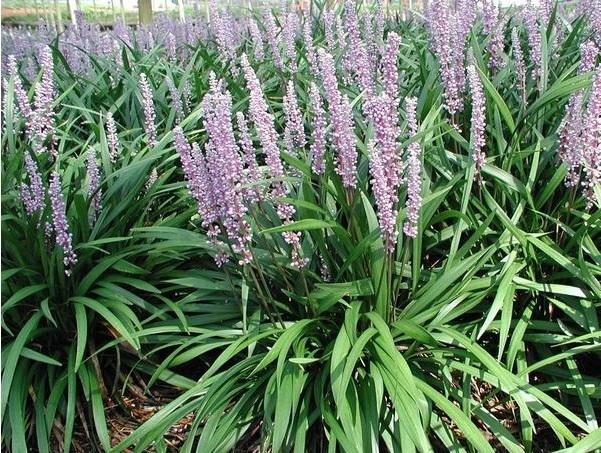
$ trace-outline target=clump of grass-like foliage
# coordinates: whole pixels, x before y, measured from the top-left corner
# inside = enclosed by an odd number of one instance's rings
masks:
[[[598,370],[601,255],[599,171],[601,130],[585,116],[598,104],[599,50],[585,68],[583,45],[598,49],[600,36],[589,10],[563,10],[552,4],[533,19],[518,9],[476,11],[473,20],[440,1],[432,3],[448,15],[389,15],[365,1],[355,12],[349,5],[330,11],[315,1],[308,17],[256,9],[237,19],[213,6],[211,24],[196,16],[184,24],[165,18],[134,30],[119,24],[105,32],[83,21],[57,36],[43,26],[28,34],[18,30],[3,30],[2,239],[2,442],[9,451],[69,451],[75,432],[83,432],[104,451],[165,451],[164,433],[186,416],[191,420],[178,451],[228,452],[244,441],[267,451],[549,451],[594,451],[601,443],[598,419],[601,383]],[[146,392],[160,381],[178,389],[178,395],[119,443],[113,446],[105,412],[109,403],[121,406],[133,372],[145,377]],[[340,99],[348,98],[350,129],[356,154],[355,183],[347,185],[340,167],[344,107],[327,92],[325,51],[333,58]],[[276,176],[264,149],[270,145],[257,114],[257,98],[263,99],[277,136],[274,145],[285,173]],[[399,182],[382,182],[375,157],[385,152],[382,131],[391,132]],[[323,173],[315,171],[315,89],[323,99],[325,149]],[[52,172],[57,173],[75,260],[70,260],[57,220],[56,194],[49,191]],[[393,32],[401,38],[392,63],[397,78],[391,95],[380,61]],[[248,120],[256,173],[244,158],[235,115],[241,111]],[[21,184],[33,193],[32,164],[39,172],[43,193],[40,209],[29,210]],[[465,79],[457,95],[464,108],[453,110],[450,75],[456,62]],[[391,126],[386,130],[370,108],[374,99],[395,101],[384,116]],[[290,86],[297,99],[303,143],[291,128]],[[38,63],[40,45],[50,46],[52,70]],[[440,31],[467,24],[464,41]],[[256,74],[261,92],[252,92],[248,68]],[[229,173],[238,157],[244,163],[238,177]],[[233,154],[224,148],[230,129],[235,140]],[[382,213],[388,192],[393,214]],[[10,69],[9,53],[17,55],[16,71]],[[107,123],[107,112],[114,117],[116,136]],[[199,167],[210,173],[200,185]],[[365,73],[372,74],[373,88],[365,84]],[[415,122],[406,107],[415,102]],[[331,28],[339,14],[343,28]],[[389,159],[381,171],[396,169]],[[51,80],[50,101],[43,90]]]

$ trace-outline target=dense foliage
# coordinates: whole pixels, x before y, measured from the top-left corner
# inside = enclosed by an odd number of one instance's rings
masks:
[[[212,4],[210,23],[197,16],[183,23],[160,17],[151,26],[132,29],[120,23],[104,31],[81,17],[58,37],[49,27],[3,30],[2,241],[2,442],[9,451],[69,451],[78,432],[105,451],[166,451],[165,432],[185,418],[185,439],[176,451],[226,452],[243,445],[273,451],[551,451],[592,451],[601,444],[599,359],[601,151],[600,5],[592,0],[567,11],[547,2],[539,8],[498,10],[486,2],[432,0],[425,14],[387,15],[378,5],[349,3],[333,12],[314,1],[310,12],[253,10],[238,18]],[[164,384],[178,391],[162,408],[117,443],[104,412],[114,405],[124,408],[127,389],[140,387],[144,393]]]

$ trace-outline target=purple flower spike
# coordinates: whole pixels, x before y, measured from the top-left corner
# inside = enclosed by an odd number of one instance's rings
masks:
[[[219,11],[215,0],[209,0],[210,22],[210,29],[216,40],[220,53],[228,58],[232,58],[234,54],[233,50],[234,48],[230,31],[228,27],[226,14],[222,15]]]
[[[111,162],[115,163],[118,156],[119,146],[119,142],[116,125],[114,119],[112,112],[107,112],[106,119],[106,131],[107,141],[109,149],[109,154]]]
[[[405,207],[407,218],[403,228],[404,232],[407,236],[415,238],[418,232],[418,228],[419,216],[422,204],[421,189],[421,147],[415,140],[408,146],[407,177],[407,198]],[[416,116],[417,98],[406,98],[407,119],[410,133],[413,137],[417,132],[417,121]]]
[[[27,151],[24,154],[25,166],[30,182],[28,186],[25,182],[21,184],[21,197],[28,215],[32,216],[36,213],[40,213],[44,211],[45,205],[45,196],[42,178],[35,160],[30,155]]]
[[[199,215],[201,216],[203,226],[207,227],[216,221],[218,216],[216,204],[211,181],[208,176],[204,157],[196,145],[196,149],[189,144],[181,128],[176,126],[173,132],[175,148],[181,160],[183,169],[191,195],[197,201]]]
[[[174,35],[169,31],[165,37],[164,43],[165,47],[165,52],[167,59],[172,62],[176,62],[177,52],[177,48],[176,39]]]
[[[178,126],[173,130],[175,148],[178,153],[182,163],[182,166],[191,194],[197,203],[198,211],[201,217],[203,227],[207,228],[207,236],[210,242],[217,250],[215,257],[216,264],[220,267],[227,262],[229,258],[225,250],[225,244],[217,238],[221,232],[219,227],[216,223],[219,219],[219,209],[214,185],[207,168],[207,163],[205,157],[196,143],[190,146],[181,128]]]
[[[397,140],[399,133],[396,114],[392,115],[391,111],[396,111],[388,94],[384,93],[379,96],[370,99],[368,108],[374,128],[374,138],[370,151],[370,165],[371,181],[378,209],[378,217],[381,230],[383,234],[387,250],[392,253],[396,244],[397,231],[396,226],[397,211],[396,207],[398,200],[397,192],[400,184],[402,167],[397,149]]]
[[[265,17],[265,31],[268,44],[269,44],[273,60],[273,62],[277,69],[282,70],[284,69],[284,65],[282,59],[278,44],[279,43],[275,21],[272,14],[268,13]]]
[[[356,167],[357,155],[355,139],[353,128],[354,122],[352,112],[348,98],[341,96],[338,87],[338,82],[336,78],[334,63],[332,56],[320,48],[318,53],[323,84],[331,115],[332,127],[332,141],[336,151],[336,172],[342,177],[344,188],[351,189],[356,186]]]
[[[372,139],[368,144],[368,150],[370,158],[370,164],[369,168],[371,177],[371,183],[377,207],[377,212],[380,229],[383,236],[386,249],[388,253],[393,253],[396,242],[398,233],[396,229],[396,223],[397,213],[392,191],[386,175],[386,164],[385,159],[380,150]]]
[[[354,63],[354,70],[356,74],[359,86],[361,90],[366,92],[368,97],[369,96],[373,95],[375,90],[375,85],[371,62],[365,44],[359,41],[358,46],[355,50],[353,59]]]
[[[582,182],[584,194],[587,201],[586,209],[589,210],[593,207],[595,200],[595,188],[601,184],[601,72],[598,66],[597,71],[593,79],[592,86],[590,91],[588,104],[583,123],[582,144],[582,151],[584,178]]]
[[[181,122],[184,117],[184,111],[181,96],[172,78],[167,76],[166,80],[173,109],[175,110],[177,122]]]
[[[25,119],[29,127],[32,118],[32,111],[30,103],[25,90],[23,87],[21,78],[18,72],[15,56],[13,55],[9,55],[8,60],[8,67],[9,75],[13,78],[14,94],[18,109]]]
[[[34,145],[36,150],[40,153],[43,149],[43,144],[46,139],[50,138],[50,153],[56,157],[57,153],[55,149],[55,136],[54,113],[52,105],[55,96],[54,81],[54,69],[51,50],[48,46],[44,46],[40,50],[38,58],[42,74],[41,78],[35,87],[34,96],[34,109],[32,125],[36,128],[36,132],[37,139]]]
[[[250,19],[249,24],[250,34],[251,34],[254,47],[254,53],[255,59],[260,61],[264,59],[264,49],[263,38],[260,30],[257,23],[254,19]]]
[[[396,193],[400,183],[400,176],[402,172],[402,166],[399,155],[397,142],[400,132],[397,120],[397,111],[396,107],[385,92],[379,96],[372,99],[370,109],[374,126],[375,141],[378,146],[383,157],[386,170],[386,176],[394,194]]]
[[[599,48],[595,44],[591,39],[581,44],[580,49],[581,59],[579,68],[578,72],[581,74],[588,72],[594,69],[596,62],[598,57],[601,52]]]
[[[256,128],[261,146],[266,156],[265,160],[269,168],[270,176],[275,179],[283,178],[285,174],[278,146],[278,136],[274,126],[273,116],[268,111],[268,106],[266,102],[258,79],[245,54],[241,58],[242,67],[250,94],[250,104],[249,108],[250,116]],[[306,263],[301,257],[300,250],[300,233],[286,232],[282,234],[285,240],[292,248],[292,265],[301,269]],[[285,203],[278,203],[277,210],[278,216],[286,223],[290,223],[295,212],[294,206]],[[287,193],[286,187],[282,181],[273,181],[271,195],[275,197],[284,197]]]
[[[354,189],[357,183],[356,172],[357,157],[356,142],[353,127],[353,114],[348,97],[344,95],[339,106],[339,115],[332,119],[334,130],[334,142],[337,146],[338,152],[336,158],[336,170],[342,179],[343,186],[348,189]]]
[[[322,49],[319,49],[318,52],[320,71],[323,85],[327,100],[331,111],[340,104],[340,95],[333,57],[329,53]]]
[[[483,30],[484,34],[489,36],[489,39],[486,48],[489,54],[489,66],[491,70],[496,71],[502,68],[503,64],[502,56],[504,48],[504,30],[507,19],[503,18],[504,19],[499,18],[499,8],[495,6],[491,0],[483,0]]]
[[[560,159],[565,163],[568,170],[565,182],[566,187],[574,187],[578,185],[580,181],[580,173],[582,158],[581,145],[582,145],[580,136],[582,128],[583,91],[579,91],[570,98],[566,110],[566,114],[559,129],[559,146],[558,151]]]
[[[323,17],[325,35],[326,45],[329,52],[331,52],[335,49],[336,45],[336,41],[334,31],[334,13],[328,10],[324,12]]]
[[[101,210],[101,200],[102,192],[100,188],[100,172],[98,166],[94,149],[90,147],[87,154],[87,167],[88,189],[88,196],[92,197],[91,205],[93,210],[92,216],[92,220],[95,220],[97,215]]]
[[[351,58],[355,57],[354,51],[359,47],[360,41],[360,34],[358,20],[354,6],[352,1],[348,0],[344,2],[344,22],[345,30],[347,35],[349,50],[350,51],[349,56]]]
[[[426,15],[431,47],[438,60],[440,67],[440,74],[443,87],[444,106],[448,113],[452,115],[463,110],[463,103],[462,96],[465,84],[464,65],[466,39],[471,29],[475,13],[471,0],[457,1],[457,9],[452,7],[449,0],[433,0],[429,5]]]
[[[366,14],[362,16],[363,30],[363,39],[365,43],[365,47],[368,53],[368,58],[370,70],[372,73],[375,69],[375,62],[379,55],[380,50],[378,44],[374,35],[374,31],[372,23],[372,14]]]
[[[250,94],[250,104],[249,109],[250,117],[255,125],[262,148],[266,156],[266,161],[271,177],[277,179],[285,177],[284,167],[280,157],[280,151],[278,147],[278,135],[275,129],[273,116],[269,113],[267,104],[264,98],[262,88],[253,68],[249,64],[247,57],[243,54],[241,58],[241,62]],[[272,195],[276,197],[282,197],[286,195],[286,188],[282,181],[272,181]]]
[[[73,266],[77,263],[77,257],[73,249],[72,242],[72,233],[70,232],[68,222],[66,216],[66,209],[64,200],[62,195],[60,178],[58,172],[53,172],[50,179],[49,194],[52,209],[53,229],[55,236],[55,244],[63,249],[63,261],[65,269],[65,275],[71,276]]]
[[[289,69],[293,73],[297,71],[295,41],[298,25],[298,19],[295,13],[291,12],[286,15],[283,31],[282,29],[284,43],[286,56],[288,60]]]
[[[206,160],[208,173],[215,188],[214,194],[217,204],[220,219],[225,229],[234,252],[240,256],[239,265],[251,263],[252,258],[250,247],[252,236],[250,226],[244,217],[247,211],[240,186],[243,182],[243,166],[234,135],[231,114],[232,102],[230,93],[222,89],[221,82],[214,83],[202,102],[202,106],[204,114],[203,122],[209,138],[205,145],[206,151]]]
[[[147,135],[148,143],[150,147],[154,147],[157,142],[157,134],[155,122],[155,112],[153,100],[153,93],[145,73],[141,73],[139,83],[140,92],[142,97],[142,103],[145,121],[144,124],[145,131]]]
[[[302,269],[307,265],[309,261],[307,258],[303,258],[301,252],[301,232],[296,232],[289,231],[282,233],[285,242],[291,246],[291,266],[298,269]]]
[[[519,37],[517,30],[514,26],[511,33],[512,41],[513,55],[515,62],[516,77],[519,88],[522,98],[522,102],[526,104],[526,73],[524,59]]]
[[[311,109],[313,113],[312,131],[313,141],[310,148],[311,162],[311,167],[313,172],[318,175],[323,175],[325,171],[325,161],[324,157],[326,148],[326,123],[322,100],[317,85],[311,82],[310,97]]]
[[[283,99],[283,106],[286,120],[285,125],[284,139],[288,152],[294,156],[298,155],[297,148],[304,148],[306,141],[303,124],[302,116],[299,108],[294,86],[294,84],[291,79],[287,85],[286,93]]]
[[[311,19],[310,15],[306,15],[304,19],[303,28],[303,37],[305,48],[305,54],[309,65],[309,69],[311,73],[314,77],[319,77],[319,68],[317,62],[317,57],[313,43],[311,24]]]
[[[375,26],[376,30],[375,32],[378,40],[383,39],[385,23],[384,9],[381,0],[376,0],[375,22]]]
[[[498,11],[494,4],[491,0],[484,0],[482,3],[482,25],[483,31],[485,35],[490,35],[493,31],[497,23],[498,15]]]
[[[246,119],[243,112],[237,112],[236,117],[237,126],[239,134],[239,141],[243,154],[244,162],[246,166],[246,178],[245,176],[246,185],[253,187],[244,188],[244,194],[247,201],[252,203],[260,201],[262,198],[261,188],[257,186],[262,177],[261,172],[257,163],[254,146],[253,146]]]
[[[524,23],[527,33],[529,45],[529,56],[533,65],[532,74],[533,79],[537,80],[541,77],[542,63],[541,34],[536,14],[536,9],[529,5],[529,7],[524,9],[523,13]]]
[[[596,69],[592,87],[589,96],[588,107],[584,110],[584,99],[585,91],[581,89],[572,94],[566,107],[566,114],[559,128],[559,144],[558,153],[560,158],[565,164],[568,170],[565,182],[566,187],[575,187],[582,183],[584,195],[587,201],[587,210],[593,206],[594,200],[594,189],[601,179],[601,100],[601,83],[598,71],[595,64],[600,51],[592,41],[587,41],[580,46],[581,60],[578,73],[582,74]],[[581,180],[581,174],[584,170],[584,176]]]
[[[475,65],[470,65],[467,69],[468,78],[472,99],[471,126],[471,132],[470,145],[472,158],[476,165],[476,171],[475,176],[480,183],[481,180],[481,169],[485,161],[485,156],[483,149],[485,142],[485,129],[486,125],[485,118],[485,99],[481,82]]]
[[[396,115],[396,108],[398,105],[399,79],[397,61],[401,40],[397,33],[391,32],[388,36],[381,63],[382,67],[382,82],[383,90],[392,102],[395,110],[394,114]]]

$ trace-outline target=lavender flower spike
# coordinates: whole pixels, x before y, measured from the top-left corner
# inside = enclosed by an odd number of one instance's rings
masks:
[[[28,186],[25,182],[21,184],[21,197],[28,215],[32,216],[37,212],[43,212],[45,205],[45,198],[44,189],[41,176],[36,162],[30,155],[28,151],[25,151],[24,156],[26,170],[30,182]]]
[[[256,127],[261,145],[266,155],[266,161],[272,178],[282,178],[285,174],[277,142],[278,136],[274,126],[273,116],[268,111],[268,107],[263,95],[263,92],[258,79],[245,54],[241,58],[242,67],[250,94],[250,115]],[[283,232],[283,236],[285,241],[292,246],[292,266],[299,268],[305,267],[307,261],[301,258],[300,233],[294,232]],[[291,204],[279,203],[277,209],[278,216],[286,223],[291,223],[295,210]],[[282,181],[274,181],[272,195],[276,197],[284,197],[288,191]]]
[[[199,149],[195,152],[188,142],[181,127],[176,126],[173,132],[175,148],[181,160],[183,169],[191,195],[196,200],[198,208],[198,213],[200,214],[203,226],[206,227],[217,221],[218,216],[214,193],[213,185],[207,174],[205,160]]]
[[[415,238],[418,232],[419,213],[420,213],[422,201],[421,192],[421,147],[415,140],[408,146],[407,179],[407,197],[405,210],[407,215],[407,220],[404,225],[403,231],[407,236]],[[410,133],[413,137],[417,132],[417,122],[416,115],[417,99],[412,97],[406,100],[407,119]]]
[[[65,268],[65,274],[70,277],[73,267],[77,262],[77,257],[73,249],[72,242],[72,234],[69,230],[69,226],[66,216],[66,209],[61,190],[61,184],[59,175],[56,171],[52,173],[50,180],[49,195],[52,208],[53,229],[55,233],[55,239],[56,245],[62,248],[63,252],[63,261]]]
[[[305,48],[305,52],[311,74],[315,77],[319,77],[319,68],[317,64],[317,58],[314,45],[313,44],[311,17],[311,16],[307,14],[304,19],[303,28],[303,37]]]
[[[476,171],[475,176],[480,183],[481,180],[481,169],[485,161],[485,156],[482,150],[485,144],[485,129],[486,125],[485,118],[485,99],[481,82],[476,68],[473,64],[467,67],[468,78],[472,99],[471,128],[470,146],[471,150],[471,155],[476,165]]]
[[[325,37],[326,46],[329,52],[334,51],[336,44],[334,33],[334,14],[331,10],[326,10],[323,14],[323,22]]]
[[[601,73],[598,66],[597,71],[593,79],[592,86],[590,91],[589,100],[583,123],[582,142],[582,161],[584,172],[584,176],[582,184],[584,188],[584,194],[587,201],[586,208],[588,211],[592,208],[595,201],[595,190],[601,183]]]
[[[396,223],[397,213],[394,201],[391,196],[392,192],[386,176],[386,163],[383,155],[379,147],[375,144],[374,140],[370,140],[368,144],[368,151],[370,158],[370,163],[369,167],[371,178],[371,183],[377,207],[378,222],[383,236],[386,249],[388,253],[393,253],[396,242],[398,233],[396,229]]]
[[[266,156],[266,162],[272,178],[280,178],[284,177],[284,168],[280,156],[280,151],[278,147],[278,135],[275,129],[273,116],[268,111],[268,106],[264,98],[262,89],[259,81],[245,54],[241,56],[241,62],[250,94],[250,103],[249,110],[250,116],[256,127],[260,143]],[[274,181],[272,184],[274,196],[279,197],[285,196],[286,192],[284,184],[280,181]]]
[[[297,155],[296,148],[301,148],[305,146],[306,139],[304,131],[303,122],[297,99],[293,82],[290,79],[287,85],[286,93],[283,99],[283,105],[286,118],[286,122],[284,135],[284,139],[288,152],[292,155]]]
[[[398,85],[399,81],[397,62],[398,54],[401,41],[400,37],[392,31],[388,36],[385,49],[382,56],[382,80],[383,90],[392,101],[395,110],[393,114],[396,114],[396,109],[398,105],[398,95],[399,89]]]
[[[570,97],[566,110],[566,114],[559,128],[559,146],[558,151],[560,159],[564,162],[568,170],[564,183],[566,187],[573,187],[578,185],[580,181],[581,161],[582,163],[581,147],[582,143],[581,139],[582,125],[583,121],[582,116],[583,97],[584,93],[580,90]]]
[[[281,234],[283,235],[284,241],[290,245],[292,249],[291,258],[291,266],[298,269],[302,269],[308,264],[309,260],[306,258],[302,258],[301,251],[301,233],[299,232],[288,231]]]
[[[369,100],[368,105],[374,129],[374,142],[370,150],[370,171],[372,178],[372,185],[378,209],[378,219],[387,250],[392,253],[396,244],[397,231],[396,226],[398,194],[397,194],[400,183],[402,167],[397,149],[397,141],[399,130],[395,114],[390,113],[396,111],[388,95],[384,93],[379,96],[374,97]]]
[[[30,103],[18,72],[16,60],[14,55],[9,55],[8,60],[8,70],[11,77],[13,77],[13,82],[15,98],[19,110],[28,124],[31,122],[32,109]]]
[[[286,15],[283,31],[282,31],[286,57],[287,57],[290,71],[293,73],[297,71],[296,57],[297,57],[295,46],[295,41],[298,24],[298,19],[295,13],[291,12]]]
[[[54,75],[54,69],[51,50],[48,46],[43,46],[39,53],[39,62],[42,72],[42,77],[35,87],[34,96],[34,109],[32,125],[36,130],[37,139],[35,145],[36,151],[41,152],[43,148],[43,143],[49,136],[51,140],[50,153],[56,157],[54,132],[55,132],[53,105],[55,92],[53,79]]]
[[[526,101],[526,73],[524,59],[519,37],[516,27],[513,27],[511,36],[512,40],[513,55],[515,62],[516,77],[520,92],[522,96],[522,101],[525,105]]]
[[[431,47],[438,60],[440,67],[440,74],[443,87],[444,106],[448,113],[452,115],[463,110],[463,102],[462,95],[465,83],[464,70],[465,42],[472,25],[462,17],[461,5],[457,4],[458,11],[454,10],[449,0],[433,0],[429,3],[426,15]]]
[[[175,110],[177,122],[181,122],[184,117],[184,111],[183,106],[182,99],[178,90],[172,78],[167,76],[166,80],[172,104],[173,109]]]
[[[254,55],[256,60],[263,60],[264,56],[264,49],[263,38],[260,30],[255,20],[251,18],[249,21],[249,25],[250,33],[251,34],[254,47]]]
[[[310,97],[311,109],[313,113],[313,120],[312,124],[313,136],[313,142],[310,147],[311,163],[311,167],[313,172],[318,175],[323,175],[325,171],[325,162],[324,158],[326,145],[326,123],[322,100],[317,85],[312,81],[310,91]]]
[[[246,167],[246,185],[255,186],[259,183],[262,175],[257,163],[255,152],[249,132],[247,122],[243,112],[237,112],[236,117],[237,126],[239,134],[239,143],[243,153],[243,157]],[[260,201],[262,198],[261,188],[257,186],[258,187],[249,187],[244,190],[244,194],[247,201],[252,202]]]
[[[209,138],[205,145],[207,167],[210,178],[218,189],[214,192],[221,221],[224,226],[234,252],[240,256],[239,265],[251,263],[252,258],[250,247],[252,236],[250,226],[245,219],[247,209],[244,203],[240,186],[243,182],[243,165],[234,135],[231,115],[232,101],[230,93],[222,89],[221,82],[211,83],[211,88],[203,100],[202,105],[204,115],[203,122]]]
[[[597,58],[601,51],[595,44],[593,40],[589,40],[581,44],[580,49],[581,59],[578,71],[580,75],[581,74],[591,71],[595,66]]]
[[[283,70],[284,68],[282,57],[278,46],[279,42],[279,36],[277,33],[275,21],[272,14],[268,12],[265,17],[265,32],[267,41],[269,45],[275,67],[280,70]]]
[[[322,49],[319,49],[318,54],[324,89],[331,114],[332,126],[333,131],[332,140],[337,153],[336,158],[336,171],[342,178],[344,188],[351,189],[356,186],[356,167],[357,155],[355,139],[353,128],[353,119],[352,110],[348,98],[342,97],[338,89],[338,83],[335,72],[334,62],[332,56]]]
[[[147,135],[148,143],[150,147],[154,147],[157,142],[157,134],[155,122],[155,113],[153,101],[153,93],[146,75],[144,72],[140,74],[139,86],[142,99],[142,103],[145,121],[144,124],[145,131]]]
[[[112,112],[107,112],[106,117],[106,128],[107,144],[108,142],[110,160],[114,163],[117,159],[119,147],[119,139],[118,139],[116,126]]]
[[[93,210],[92,215],[92,220],[96,220],[96,216],[101,210],[101,199],[102,193],[100,188],[100,173],[96,159],[96,154],[94,149],[90,147],[87,154],[87,167],[88,189],[88,196],[92,197],[91,205]]]
[[[530,4],[523,12],[524,24],[527,31],[529,46],[530,46],[529,55],[531,61],[533,65],[532,74],[533,79],[537,80],[541,77],[542,63],[541,35],[537,18],[534,8]]]
[[[355,136],[353,129],[353,116],[351,106],[348,97],[344,95],[339,106],[339,116],[333,119],[335,144],[337,143],[338,152],[336,158],[336,171],[341,176],[343,185],[347,189],[355,189],[357,181],[356,173],[357,155]]]

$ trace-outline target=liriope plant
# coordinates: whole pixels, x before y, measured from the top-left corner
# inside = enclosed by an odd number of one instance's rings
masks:
[[[145,356],[124,355],[124,364],[148,374],[150,385],[162,379],[183,389],[181,394],[111,450],[159,448],[163,433],[185,416],[193,415],[182,451],[227,451],[249,441],[275,451],[384,451],[483,450],[533,451],[544,441],[547,449],[594,450],[599,440],[596,413],[599,380],[592,365],[598,358],[599,194],[594,178],[595,116],[598,56],[587,66],[580,46],[599,38],[586,20],[552,6],[533,16],[514,10],[498,12],[488,5],[478,13],[468,3],[454,7],[435,1],[425,15],[384,20],[379,9],[314,10],[311,42],[290,13],[277,16],[268,11],[236,21],[214,5],[208,39],[182,46],[185,57],[174,64],[171,44],[151,42],[165,32],[160,26],[122,35],[118,62],[90,56],[92,67],[58,73],[69,108],[60,109],[58,157],[62,178],[81,186],[90,143],[96,143],[103,156],[102,211],[95,222],[111,215],[106,240],[126,238],[134,257],[116,262],[113,273],[141,276],[133,294],[149,302],[130,311],[141,323],[120,332],[114,319],[106,320],[119,338],[106,344],[139,342]],[[15,218],[26,218],[13,181],[23,179],[22,160],[31,137],[9,134],[3,145],[16,156],[4,193],[11,193]],[[111,173],[112,126],[89,139],[82,121],[103,124],[106,110],[112,113],[120,139],[120,169]],[[8,418],[11,442],[26,440],[25,430],[12,434],[24,419],[14,402]],[[107,438],[96,395],[91,416],[105,450]],[[85,279],[86,261],[79,255],[70,280]],[[158,185],[146,192],[142,189],[152,166],[160,176]],[[173,99],[188,86],[192,95],[189,107],[181,107]],[[71,224],[75,254],[88,237]],[[103,359],[94,353],[95,335],[86,346],[85,363]],[[26,399],[24,386],[10,390],[8,399]],[[35,299],[33,312],[42,319],[45,306]],[[8,246],[2,260],[19,256]],[[98,189],[84,198],[91,207]],[[120,254],[111,244],[106,259]],[[12,296],[24,283],[13,280]],[[69,414],[68,398],[59,417]],[[122,316],[120,303],[108,303]]]

